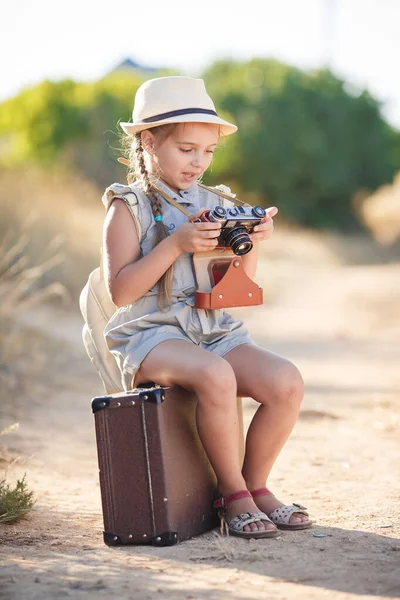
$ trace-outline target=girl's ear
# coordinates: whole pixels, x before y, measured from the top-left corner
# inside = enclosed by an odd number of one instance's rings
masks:
[[[153,133],[147,130],[144,130],[141,134],[142,145],[143,149],[149,153],[149,154],[153,154],[154,152],[155,140]]]

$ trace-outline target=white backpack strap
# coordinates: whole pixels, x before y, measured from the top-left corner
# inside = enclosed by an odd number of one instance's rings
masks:
[[[116,183],[115,183],[106,189],[102,198],[103,203],[107,212],[115,199],[122,199],[125,203],[134,221],[138,235],[140,241],[142,237],[142,230],[139,217],[138,198],[136,194],[133,191],[131,187]]]
[[[119,199],[124,201],[133,219],[137,232],[139,240],[140,241],[142,237],[142,229],[139,217],[138,198],[137,196],[130,187],[116,183],[115,183],[105,190],[102,200],[107,213],[114,200]],[[103,271],[102,248],[100,249],[100,277],[103,278]]]

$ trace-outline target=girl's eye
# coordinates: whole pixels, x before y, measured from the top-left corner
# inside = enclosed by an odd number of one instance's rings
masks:
[[[192,151],[192,149],[190,149],[180,148],[179,150],[184,153],[188,153]],[[206,153],[209,153],[214,154],[214,150],[207,150]]]

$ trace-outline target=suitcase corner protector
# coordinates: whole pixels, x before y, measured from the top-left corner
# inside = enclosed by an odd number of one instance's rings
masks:
[[[101,396],[99,397],[94,397],[91,402],[91,404],[92,412],[95,413],[109,406],[111,398],[110,396]]]
[[[103,535],[104,543],[108,546],[117,546],[122,545],[122,541],[120,537],[114,533],[110,532],[105,532],[104,530]]]
[[[179,541],[177,532],[170,531],[157,535],[153,536],[151,542],[152,540],[152,545],[157,546],[171,546],[177,544]]]

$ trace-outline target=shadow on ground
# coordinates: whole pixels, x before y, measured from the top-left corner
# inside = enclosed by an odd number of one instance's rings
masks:
[[[319,598],[322,590],[332,590],[360,595],[395,597],[400,593],[399,568],[400,540],[389,536],[331,527],[316,527],[300,532],[285,532],[276,540],[243,540],[235,538],[221,538],[217,530],[174,546],[172,559],[171,548],[155,548],[148,546],[130,546],[111,548],[103,546],[100,515],[88,512],[79,515],[79,521],[69,514],[50,510],[32,515],[29,536],[24,531],[24,524],[0,528],[0,540],[6,553],[1,552],[3,568],[0,577],[2,599],[78,597],[85,591],[85,598],[112,594],[120,598],[150,598],[162,593],[167,598],[186,599],[206,596],[218,600],[224,598],[260,598],[267,588],[272,597],[275,584],[284,583],[307,587],[307,596]],[[354,570],[358,571],[358,578],[353,578]],[[320,588],[314,597],[313,588]],[[182,589],[183,574],[186,588]],[[342,577],[336,577],[339,568]],[[247,580],[251,585],[241,586]]]

